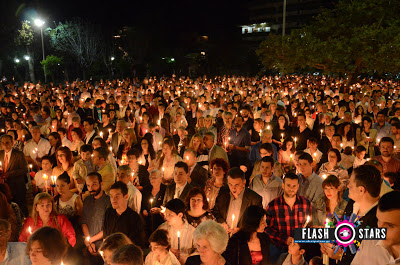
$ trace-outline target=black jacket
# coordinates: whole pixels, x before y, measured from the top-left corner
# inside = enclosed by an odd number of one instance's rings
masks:
[[[223,254],[224,258],[232,265],[252,265],[252,259],[248,244],[246,237],[246,233],[242,231],[239,231],[230,238],[228,244],[226,251]],[[259,238],[261,246],[261,250],[263,258],[259,265],[266,265],[270,264],[269,260],[269,256],[270,240],[268,235],[264,233],[257,233],[257,237]]]

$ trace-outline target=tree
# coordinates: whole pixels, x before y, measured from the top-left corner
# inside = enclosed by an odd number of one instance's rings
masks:
[[[41,61],[41,64],[44,70],[46,75],[51,76],[53,81],[55,80],[55,74],[56,74],[58,69],[60,69],[60,65],[62,64],[63,60],[61,57],[53,56],[55,55],[49,55],[51,56],[47,56],[46,59]]]
[[[400,20],[398,16],[400,9],[400,2],[388,0],[340,0],[332,10],[325,10],[320,14],[309,24],[297,30],[293,30],[290,35],[282,37],[273,34],[259,46],[257,53],[267,69],[281,69],[285,72],[314,68],[322,70],[326,73],[348,74],[348,85],[354,82],[357,76],[361,73],[371,74],[375,73],[382,74],[389,72],[398,72],[400,68],[400,60],[393,56],[400,52]]]
[[[34,36],[32,28],[29,21],[22,21],[21,24],[21,29],[18,30],[18,33],[15,40],[15,44],[23,46],[26,50],[27,54],[28,55],[30,59],[28,60],[29,72],[30,78],[32,82],[35,82],[34,65],[33,60],[34,56],[32,56],[33,54],[31,47]]]
[[[85,80],[85,70],[91,66],[98,58],[101,58],[103,51],[103,39],[99,28],[88,22],[81,19],[74,19],[71,21],[67,21],[64,23],[60,22],[56,28],[50,30],[50,41],[53,48],[59,51],[65,52],[73,56],[81,67],[83,72],[83,77]]]

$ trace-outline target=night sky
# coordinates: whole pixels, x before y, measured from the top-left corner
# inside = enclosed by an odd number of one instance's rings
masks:
[[[195,32],[201,35],[215,35],[220,37],[227,36],[238,30],[237,26],[246,18],[242,6],[242,1],[236,0],[231,1],[225,0],[208,0],[184,1],[180,0],[168,1],[139,1],[117,0],[106,1],[70,0],[40,0],[23,2],[21,1],[10,1],[9,9],[19,10],[19,12],[13,12],[19,18],[28,18],[34,16],[35,12],[44,17],[49,27],[54,26],[53,21],[57,22],[76,17],[81,17],[102,25],[103,29],[114,30],[126,26],[132,26],[139,25],[143,27],[156,27],[161,30],[171,34],[187,32]],[[5,12],[9,15],[12,12]]]

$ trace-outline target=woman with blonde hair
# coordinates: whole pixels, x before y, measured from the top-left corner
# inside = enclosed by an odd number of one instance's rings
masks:
[[[76,243],[76,239],[75,232],[71,223],[65,216],[57,213],[56,206],[52,196],[50,194],[42,192],[36,195],[34,199],[33,205],[32,212],[31,216],[26,219],[22,228],[19,238],[19,242],[26,242],[32,233],[42,227],[47,226],[55,228],[59,230],[64,236],[68,241],[68,242],[73,248]]]
[[[192,136],[192,137],[189,144],[189,149],[194,149],[192,150],[196,151],[196,162],[202,166],[205,166],[207,170],[208,168],[208,153],[205,147],[205,146],[202,135],[198,133],[197,133]]]
[[[56,178],[65,172],[67,172],[67,173],[71,180],[69,186],[70,190],[74,193],[78,191],[77,186],[73,177],[73,167],[74,169],[73,155],[71,151],[68,147],[64,146],[62,146],[57,149],[55,155],[56,153],[57,166],[53,168],[53,173]]]
[[[128,151],[132,148],[134,148],[137,143],[137,138],[134,129],[131,128],[127,128],[123,130],[122,137],[123,138],[117,152],[117,157],[118,163],[119,165],[123,165],[127,164],[127,157],[126,155]]]

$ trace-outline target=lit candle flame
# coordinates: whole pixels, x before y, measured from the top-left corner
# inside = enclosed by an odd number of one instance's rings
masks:
[[[32,230],[30,225],[28,228],[29,235],[30,234],[32,234]]]

